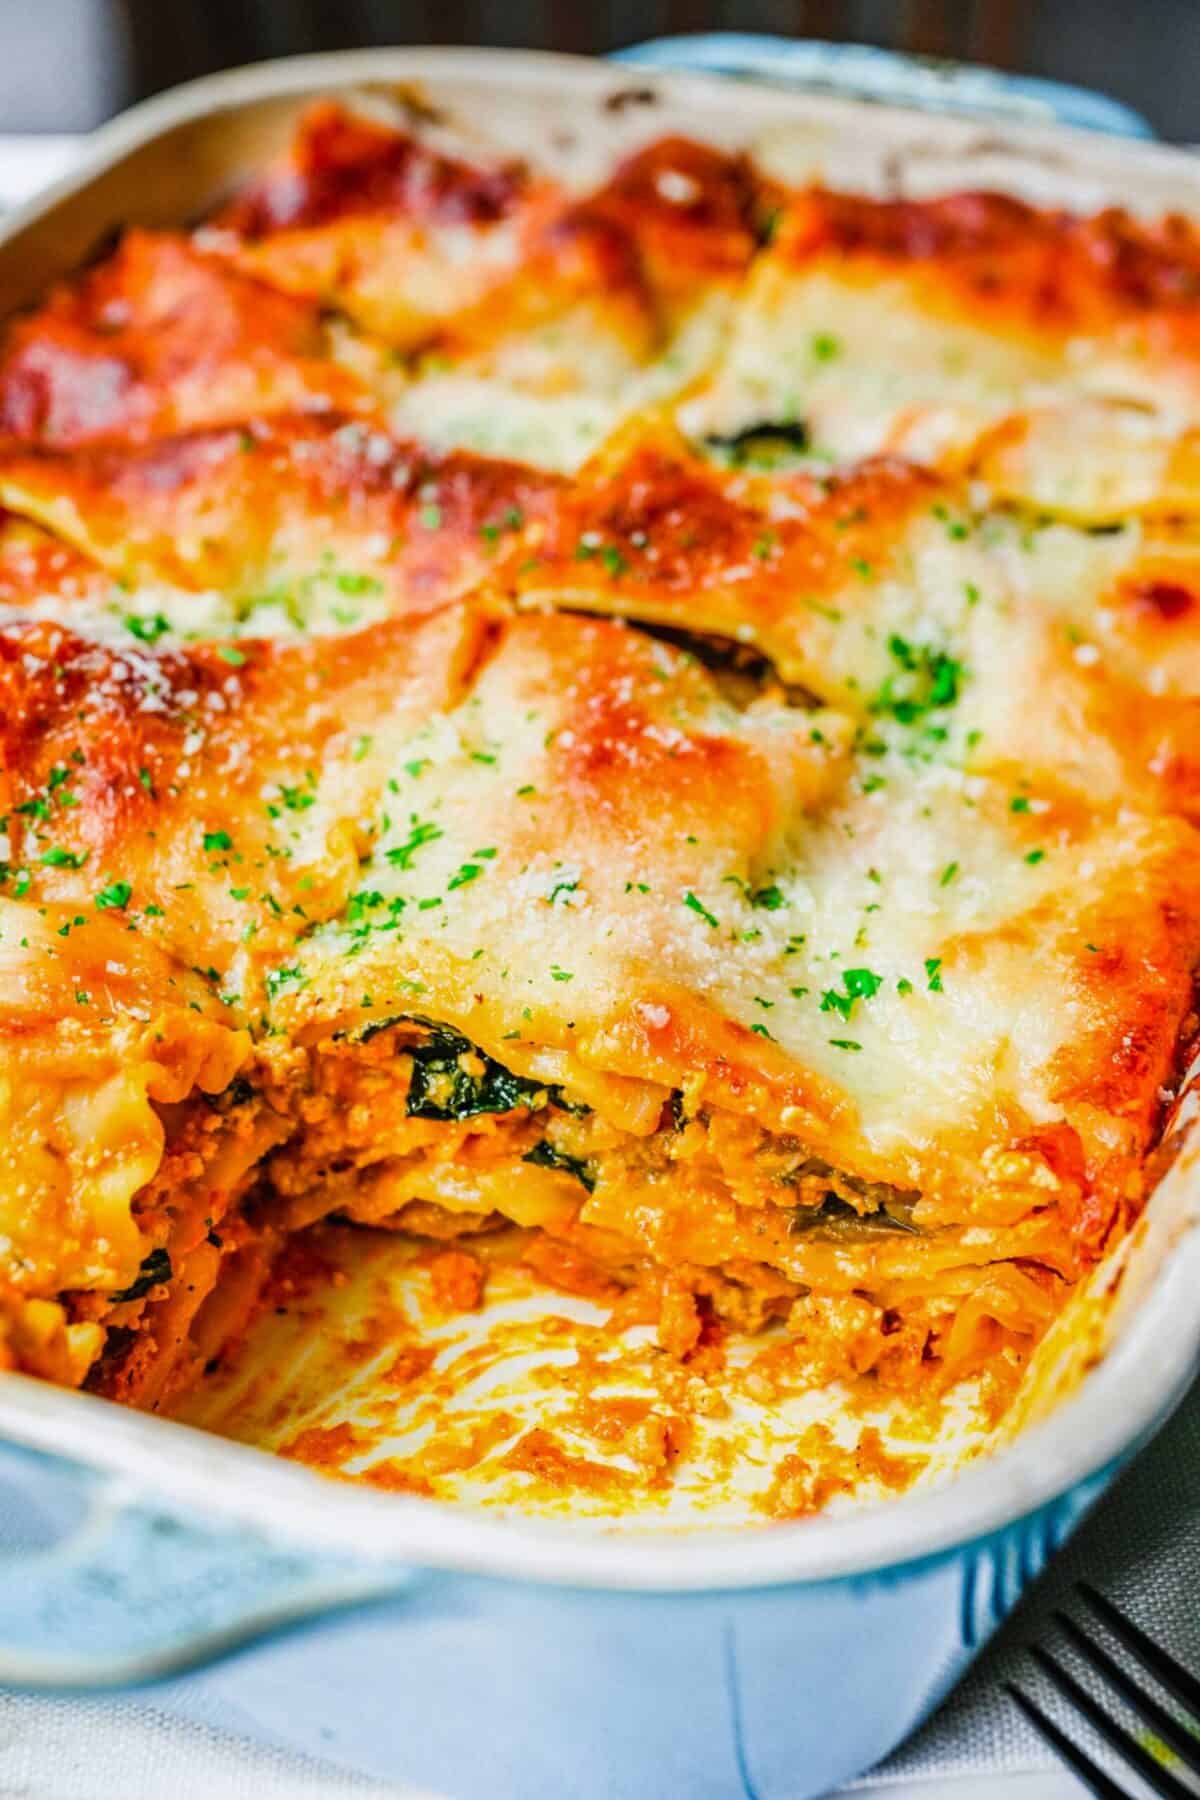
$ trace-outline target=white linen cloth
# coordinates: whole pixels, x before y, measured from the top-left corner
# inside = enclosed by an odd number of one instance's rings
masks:
[[[1064,1722],[1066,1716],[1031,1669],[1022,1647],[1048,1634],[1051,1611],[1069,1603],[1072,1583],[1083,1576],[1105,1590],[1188,1666],[1200,1671],[1200,1385],[1171,1423],[1116,1484],[935,1717],[879,1769],[846,1791],[858,1800],[930,1800],[971,1793],[992,1800],[1070,1800],[1082,1791],[1058,1767],[1000,1689],[1003,1679],[1020,1678]],[[36,1696],[0,1691],[0,1800],[310,1800],[423,1800],[420,1789],[385,1783],[256,1742],[228,1718],[202,1725],[182,1720],[150,1691],[93,1699]],[[13,204],[68,169],[81,139],[0,137],[0,206]],[[575,1794],[605,1800],[603,1770],[581,1775]],[[1082,1731],[1094,1757],[1107,1760],[1097,1741]]]

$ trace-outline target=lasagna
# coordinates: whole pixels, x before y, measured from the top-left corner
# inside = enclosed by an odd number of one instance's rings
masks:
[[[323,1218],[457,1252],[462,1304],[476,1306],[497,1233],[549,1281],[603,1294],[682,1365],[731,1339],[772,1333],[804,1346],[825,1378],[926,1395],[984,1376],[1002,1403],[1073,1289],[1135,1219],[1155,1178],[1161,1129],[1195,1036],[1200,899],[1200,235],[1181,218],[1075,217],[984,193],[910,201],[780,186],[748,158],[675,137],[646,144],[585,194],[514,162],[465,161],[387,118],[329,102],[312,109],[279,159],[192,232],[136,230],[9,325],[0,356],[0,1323],[6,1365],[152,1409],[170,1405],[243,1331],[288,1243]]]

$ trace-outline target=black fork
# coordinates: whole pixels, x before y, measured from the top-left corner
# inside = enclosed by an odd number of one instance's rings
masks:
[[[1034,1645],[1028,1652],[1051,1683],[1155,1793],[1173,1800],[1198,1800],[1198,1787],[1180,1780],[1174,1768],[1187,1769],[1200,1778],[1200,1679],[1183,1668],[1106,1597],[1085,1582],[1077,1590],[1089,1608],[1133,1659],[1165,1689],[1188,1715],[1188,1723],[1167,1710],[1085,1628],[1065,1613],[1057,1610],[1052,1617],[1087,1666],[1123,1698],[1145,1728],[1169,1754],[1157,1756],[1113,1718],[1047,1649]],[[1128,1791],[1097,1765],[1086,1752],[1019,1687],[1006,1682],[1007,1691],[1034,1728],[1091,1791],[1104,1800],[1129,1800]]]

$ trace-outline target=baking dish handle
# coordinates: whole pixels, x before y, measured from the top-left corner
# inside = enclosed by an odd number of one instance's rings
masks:
[[[203,1519],[169,1510],[124,1480],[58,1457],[8,1443],[0,1445],[0,1685],[87,1691],[152,1680],[209,1662],[247,1643],[330,1611],[397,1594],[416,1581],[418,1572],[404,1566],[290,1546],[249,1525],[222,1518]]]
[[[977,117],[995,123],[1065,124],[1127,137],[1153,138],[1155,134],[1148,121],[1131,108],[1101,93],[1037,77],[1012,75],[981,66],[908,55],[879,47],[747,33],[717,32],[654,39],[616,52],[614,60],[656,70],[715,74],[764,81],[791,89]]]

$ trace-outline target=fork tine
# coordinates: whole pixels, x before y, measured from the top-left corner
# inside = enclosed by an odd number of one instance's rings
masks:
[[[1034,1728],[1099,1800],[1130,1800],[1125,1791],[1068,1738],[1062,1730],[1015,1684],[1009,1682],[1004,1684],[1007,1691]]]
[[[1090,1607],[1118,1639],[1167,1690],[1200,1720],[1200,1680],[1191,1674],[1150,1638],[1104,1595],[1087,1582],[1079,1582],[1078,1590]]]
[[[1031,1646],[1029,1653],[1058,1690],[1064,1695],[1131,1767],[1135,1768],[1151,1788],[1166,1800],[1196,1800],[1195,1790],[1181,1782],[1159,1761],[1116,1722],[1051,1654],[1038,1646]]]
[[[1069,1637],[1086,1661],[1123,1695],[1138,1714],[1141,1721],[1175,1752],[1181,1762],[1195,1773],[1200,1774],[1200,1738],[1166,1711],[1098,1642],[1064,1612],[1056,1611],[1053,1616],[1064,1633]]]

